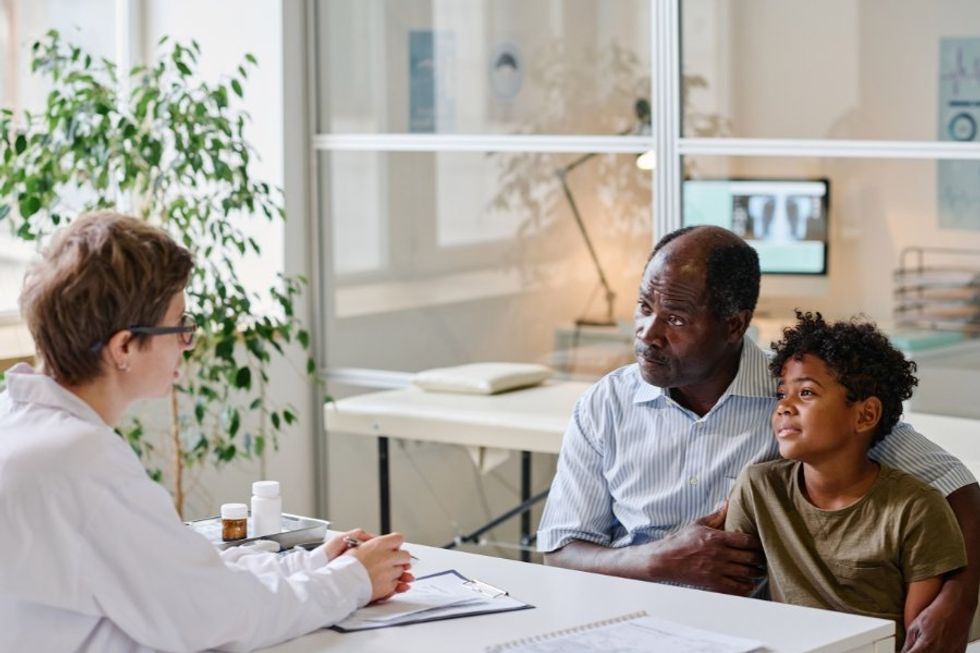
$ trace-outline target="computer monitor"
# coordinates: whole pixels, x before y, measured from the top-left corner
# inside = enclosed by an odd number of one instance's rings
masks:
[[[829,241],[828,218],[829,182],[825,179],[798,180],[788,179],[697,179],[684,181],[682,219],[684,226],[708,224],[720,226],[732,230],[758,251],[762,273],[769,274],[810,275],[826,275],[828,270],[828,247]]]

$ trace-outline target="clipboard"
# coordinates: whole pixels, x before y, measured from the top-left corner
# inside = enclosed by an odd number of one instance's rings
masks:
[[[383,603],[365,606],[331,628],[344,633],[414,624],[465,617],[528,609],[534,606],[514,598],[506,591],[479,580],[467,578],[455,570],[448,570],[417,578],[412,584],[412,590],[395,596]]]

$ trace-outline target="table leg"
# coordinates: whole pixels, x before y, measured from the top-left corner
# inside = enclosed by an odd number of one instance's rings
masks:
[[[378,438],[379,485],[380,513],[380,534],[386,534],[391,532],[390,503],[389,455],[389,438],[383,436]]]
[[[521,456],[521,499],[522,503],[527,502],[531,495],[531,451],[522,451]],[[530,545],[531,529],[531,506],[528,506],[521,514],[521,536],[520,541],[522,546],[526,547]],[[521,550],[521,560],[525,562],[530,562],[530,553],[527,549]]]

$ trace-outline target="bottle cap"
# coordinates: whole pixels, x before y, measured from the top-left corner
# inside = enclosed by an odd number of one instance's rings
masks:
[[[253,495],[265,498],[274,498],[280,496],[280,485],[278,481],[264,480],[266,481],[257,481],[252,483],[252,491]]]
[[[247,519],[248,515],[248,508],[246,504],[240,503],[227,503],[221,505],[220,513],[222,519],[236,520]]]

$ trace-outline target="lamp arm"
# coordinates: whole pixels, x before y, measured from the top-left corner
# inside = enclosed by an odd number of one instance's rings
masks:
[[[613,313],[615,294],[609,283],[599,260],[592,241],[585,226],[573,196],[567,183],[567,174],[576,167],[595,155],[595,152],[586,154],[560,169],[556,171],[576,224],[583,238],[605,293],[607,314],[605,323],[599,325],[611,325],[615,324]],[[585,320],[577,320],[577,324],[591,324]]]

